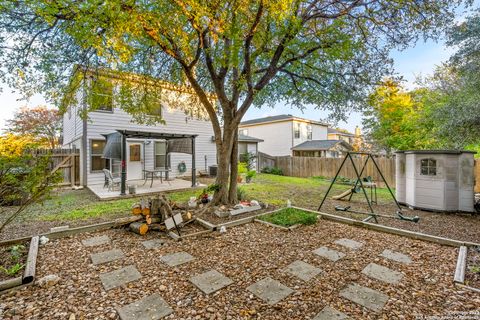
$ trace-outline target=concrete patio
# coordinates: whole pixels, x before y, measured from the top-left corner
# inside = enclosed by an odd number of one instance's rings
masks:
[[[181,179],[175,179],[161,182],[159,179],[154,179],[151,187],[150,185],[151,183],[149,179],[145,184],[145,180],[131,180],[127,181],[127,186],[126,195],[120,195],[120,186],[116,187],[114,191],[110,190],[102,184],[94,185],[89,185],[88,188],[99,198],[103,200],[107,200],[114,199],[123,198],[141,195],[145,195],[162,192],[168,191],[172,191],[192,188],[192,182],[187,180]],[[136,194],[133,195],[128,193],[128,186],[132,185],[137,185]],[[201,184],[197,184],[197,187],[205,187]]]

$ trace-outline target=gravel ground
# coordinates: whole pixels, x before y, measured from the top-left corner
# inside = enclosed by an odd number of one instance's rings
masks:
[[[52,287],[33,286],[2,296],[0,304],[4,319],[69,319],[73,313],[76,319],[118,319],[114,307],[128,304],[154,293],[159,293],[175,311],[167,319],[312,319],[324,306],[328,305],[348,314],[355,319],[414,319],[418,316],[447,315],[451,312],[473,312],[480,309],[480,298],[478,294],[458,287],[452,283],[458,249],[327,221],[320,220],[316,225],[300,227],[289,233],[256,223],[230,228],[224,234],[214,233],[178,242],[169,239],[163,247],[148,251],[143,248],[141,241],[158,237],[159,233],[150,233],[144,238],[122,229],[104,231],[51,241],[40,248],[37,268],[38,278],[51,274],[57,274],[62,280]],[[352,282],[381,291],[390,297],[382,312],[375,313],[339,296],[340,291]],[[273,306],[267,305],[249,293],[245,288],[268,276],[295,290],[293,294]],[[205,295],[188,281],[191,276],[202,273],[213,268],[234,280],[233,284],[211,295]],[[141,280],[105,292],[99,280],[99,273],[112,271],[126,265],[135,265],[142,275]],[[389,285],[369,278],[360,272],[371,261],[404,273],[405,277],[396,285]],[[323,273],[307,283],[280,271],[295,260],[302,260],[322,269]],[[121,249],[127,258],[94,267],[89,258],[90,253],[108,250],[114,248]],[[186,264],[172,268],[160,262],[159,255],[184,251],[194,256],[195,260]],[[346,257],[334,263],[316,256],[311,251],[323,245],[348,253]],[[378,256],[385,249],[400,251],[411,256],[413,263],[407,266],[384,259]],[[98,247],[84,247],[80,240],[100,235],[108,235],[112,240],[111,244]],[[339,238],[350,238],[365,244],[360,250],[350,251],[332,243]]]
[[[403,207],[404,214],[408,216],[419,216],[421,220],[417,223],[396,219],[378,217],[379,224],[432,235],[458,240],[480,243],[480,214],[442,213],[417,210],[413,210]],[[369,208],[365,201],[357,200],[349,202],[345,201],[326,200],[321,211],[327,213],[362,220],[368,216],[365,215],[353,214],[346,212],[336,211],[334,206],[351,206],[351,208],[360,211],[369,212]],[[373,207],[376,213],[390,215],[394,216],[398,209],[394,203],[382,203]],[[313,208],[311,205],[309,208],[316,210],[318,205]]]

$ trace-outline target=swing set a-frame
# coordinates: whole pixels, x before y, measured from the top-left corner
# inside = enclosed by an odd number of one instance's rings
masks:
[[[360,211],[351,209],[351,206],[341,207],[343,206],[336,206],[335,211],[341,211],[367,215],[368,217],[362,221],[367,222],[372,219],[378,224],[377,216],[378,217],[398,219],[413,222],[419,222],[419,216],[409,217],[404,215],[402,209],[378,165],[371,153],[359,152],[347,152],[337,172],[321,202],[318,211],[320,211],[339,175],[342,169],[347,162],[347,160],[350,160],[357,178],[351,189],[339,196],[335,197],[337,199],[343,198],[349,195],[348,201],[350,201],[354,193],[362,192],[367,202],[370,212]],[[369,161],[371,161],[385,184],[398,209],[394,215],[376,214],[372,205],[377,204],[376,197],[374,201],[372,190],[375,184],[370,177],[362,179],[362,176],[366,168]],[[352,156],[353,155],[357,155],[366,156],[366,160],[362,165],[361,170],[359,171]],[[366,186],[365,181],[370,188],[370,199],[365,188]]]

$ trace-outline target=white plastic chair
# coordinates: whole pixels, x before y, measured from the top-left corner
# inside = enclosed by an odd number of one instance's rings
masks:
[[[115,186],[118,186],[120,183],[121,182],[120,178],[114,178],[110,170],[106,169],[103,169],[104,175],[105,173],[106,186],[108,186],[108,191],[114,191]],[[105,185],[104,186],[105,188]]]

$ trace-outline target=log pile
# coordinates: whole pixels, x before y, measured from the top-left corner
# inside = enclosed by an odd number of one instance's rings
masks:
[[[143,219],[130,224],[130,230],[135,233],[141,235],[145,235],[149,230],[166,231],[165,224],[165,219],[173,217],[175,213],[184,212],[184,208],[180,207],[176,204],[169,201],[165,195],[159,195],[148,199],[142,199],[139,203],[132,205],[132,214],[137,215],[142,215]],[[191,212],[185,212],[185,216],[184,221],[191,221],[193,218]]]

